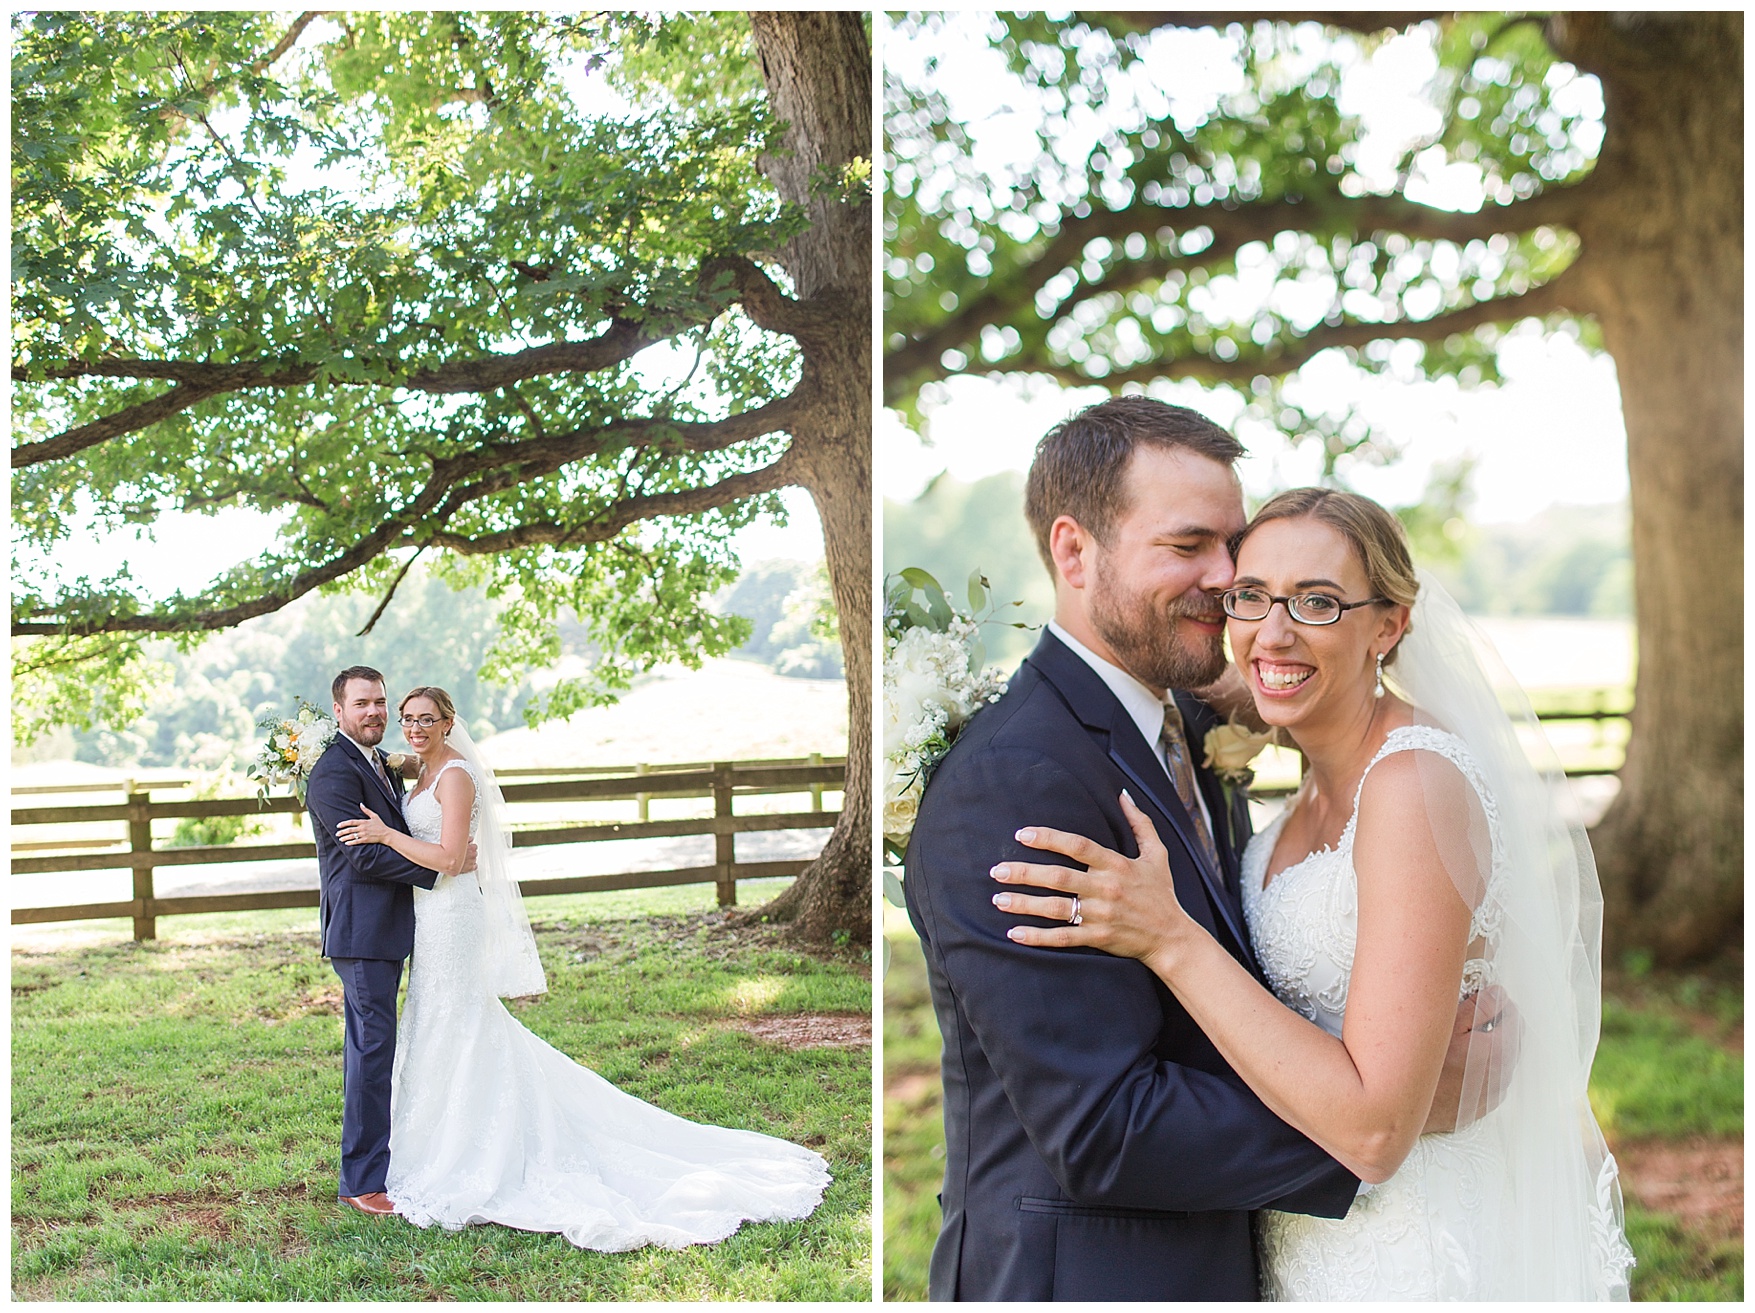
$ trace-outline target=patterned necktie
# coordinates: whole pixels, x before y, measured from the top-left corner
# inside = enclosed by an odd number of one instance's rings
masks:
[[[1214,872],[1223,878],[1224,871],[1203,810],[1196,795],[1196,785],[1182,715],[1174,703],[1167,703],[1160,739],[1169,767],[1169,773],[1179,800],[1188,816],[1203,850]]]
[[[397,792],[391,783],[382,756],[375,750],[369,750],[369,754],[379,777],[387,792],[394,798]]]

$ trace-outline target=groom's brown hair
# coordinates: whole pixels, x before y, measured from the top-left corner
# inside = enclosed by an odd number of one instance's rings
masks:
[[[1025,514],[1051,578],[1056,572],[1049,545],[1049,531],[1056,518],[1066,515],[1106,544],[1116,519],[1127,510],[1125,472],[1138,444],[1184,449],[1228,466],[1244,455],[1244,448],[1231,434],[1195,411],[1140,396],[1122,396],[1088,407],[1050,430],[1039,443],[1026,483]]]
[[[332,702],[339,704],[344,701],[346,686],[350,680],[361,679],[379,683],[385,683],[383,674],[370,666],[356,665],[345,669],[336,675],[332,683]]]

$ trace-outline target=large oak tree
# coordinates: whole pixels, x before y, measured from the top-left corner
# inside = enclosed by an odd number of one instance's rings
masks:
[[[1015,372],[1116,388],[1184,377],[1243,389],[1260,415],[1339,454],[1371,437],[1339,416],[1300,413],[1281,383],[1317,353],[1340,350],[1368,370],[1409,367],[1394,342],[1418,343],[1411,373],[1491,382],[1497,336],[1521,319],[1566,326],[1612,355],[1619,378],[1630,462],[1638,659],[1633,728],[1617,798],[1593,834],[1612,950],[1646,949],[1667,963],[1698,959],[1741,942],[1743,855],[1742,15],[1735,13],[1222,13],[1081,13],[1068,20],[994,19],[989,40],[1008,60],[1016,96],[1007,108],[1038,123],[1039,153],[997,173],[975,164],[977,131],[953,113],[945,66],[887,84],[886,398],[907,410],[933,382],[961,372]],[[1337,103],[1346,67],[1404,31],[1432,46],[1432,132],[1408,148],[1392,180],[1360,168],[1362,125]],[[1213,28],[1242,72],[1237,87],[1198,117],[1180,102],[1169,28]],[[1433,204],[1432,175],[1470,169],[1483,201],[1471,210]],[[1240,316],[1232,277],[1241,271],[1271,288]],[[906,20],[915,32],[942,20]]]
[[[869,931],[870,61],[862,18],[841,12],[669,17],[519,13],[38,13],[16,18],[13,36],[13,507],[22,563],[14,578],[15,669],[58,710],[84,717],[112,712],[150,635],[196,640],[320,589],[377,589],[386,607],[416,556],[456,581],[483,581],[504,604],[492,667],[542,665],[559,652],[555,620],[570,609],[601,652],[591,677],[556,686],[542,709],[555,716],[612,693],[653,662],[727,651],[742,631],[706,601],[738,572],[730,537],[794,485],[809,490],[821,520],[850,696],[845,808],[822,856],[770,911],[816,937]],[[281,515],[278,547],[226,570],[196,596],[144,597],[126,577],[68,580],[53,567],[57,547],[83,523],[126,524],[229,505]],[[587,101],[607,79],[623,99],[607,108]]]

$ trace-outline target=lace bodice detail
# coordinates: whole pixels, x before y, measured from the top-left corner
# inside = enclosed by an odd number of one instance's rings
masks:
[[[1422,1136],[1395,1176],[1365,1193],[1339,1221],[1267,1211],[1257,1219],[1264,1297],[1305,1300],[1470,1298],[1469,1237],[1494,1205],[1494,1191],[1504,1179],[1484,1120],[1458,1134]],[[1289,865],[1264,886],[1265,871],[1286,814],[1253,838],[1244,856],[1241,891],[1256,957],[1280,1000],[1333,1035],[1341,1035],[1357,936],[1357,884],[1352,858],[1360,796],[1371,768],[1394,751],[1421,750],[1437,753],[1457,767],[1480,799],[1492,838],[1492,874],[1471,922],[1471,940],[1491,945],[1497,929],[1495,911],[1502,856],[1497,807],[1464,743],[1454,736],[1426,725],[1394,729],[1368,765],[1340,840]],[[1491,975],[1490,962],[1477,955],[1465,967],[1458,994],[1469,992]]]
[[[1491,869],[1485,893],[1471,918],[1470,942],[1491,945],[1498,930],[1498,897],[1504,865],[1497,806],[1465,744],[1455,736],[1430,726],[1418,725],[1393,729],[1360,778],[1349,817],[1336,845],[1319,849],[1285,868],[1264,885],[1265,871],[1289,808],[1248,844],[1242,867],[1243,902],[1255,952],[1278,998],[1331,1034],[1339,1035],[1345,1010],[1357,929],[1357,888],[1352,858],[1360,798],[1372,767],[1395,751],[1432,751],[1454,764],[1473,788],[1486,814],[1491,846]],[[1491,959],[1478,955],[1466,962],[1458,996],[1474,991],[1492,979]]]
[[[403,806],[403,814],[412,837],[425,842],[439,843],[442,835],[443,809],[436,794],[440,777],[447,771],[456,768],[469,775],[474,786],[469,833],[474,836],[479,821],[482,793],[480,781],[467,761],[460,759],[452,759],[441,764],[430,785],[406,797]]]

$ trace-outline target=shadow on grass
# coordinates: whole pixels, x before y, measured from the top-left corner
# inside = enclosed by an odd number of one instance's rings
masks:
[[[870,1292],[870,1049],[782,1046],[739,1029],[754,1017],[870,1013],[869,963],[805,955],[765,926],[734,932],[664,891],[639,903],[590,895],[532,902],[551,992],[513,1009],[531,1030],[631,1093],[685,1117],[782,1136],[823,1152],[835,1179],[817,1212],[803,1222],[750,1225],[717,1246],[604,1255],[575,1249],[560,1238],[487,1225],[452,1233],[344,1211],[335,1201],[341,1084],[339,996],[306,911],[165,919],[159,941],[138,946],[119,935],[15,943],[13,958],[13,1298],[18,1299],[144,1299],[867,1300]]]

